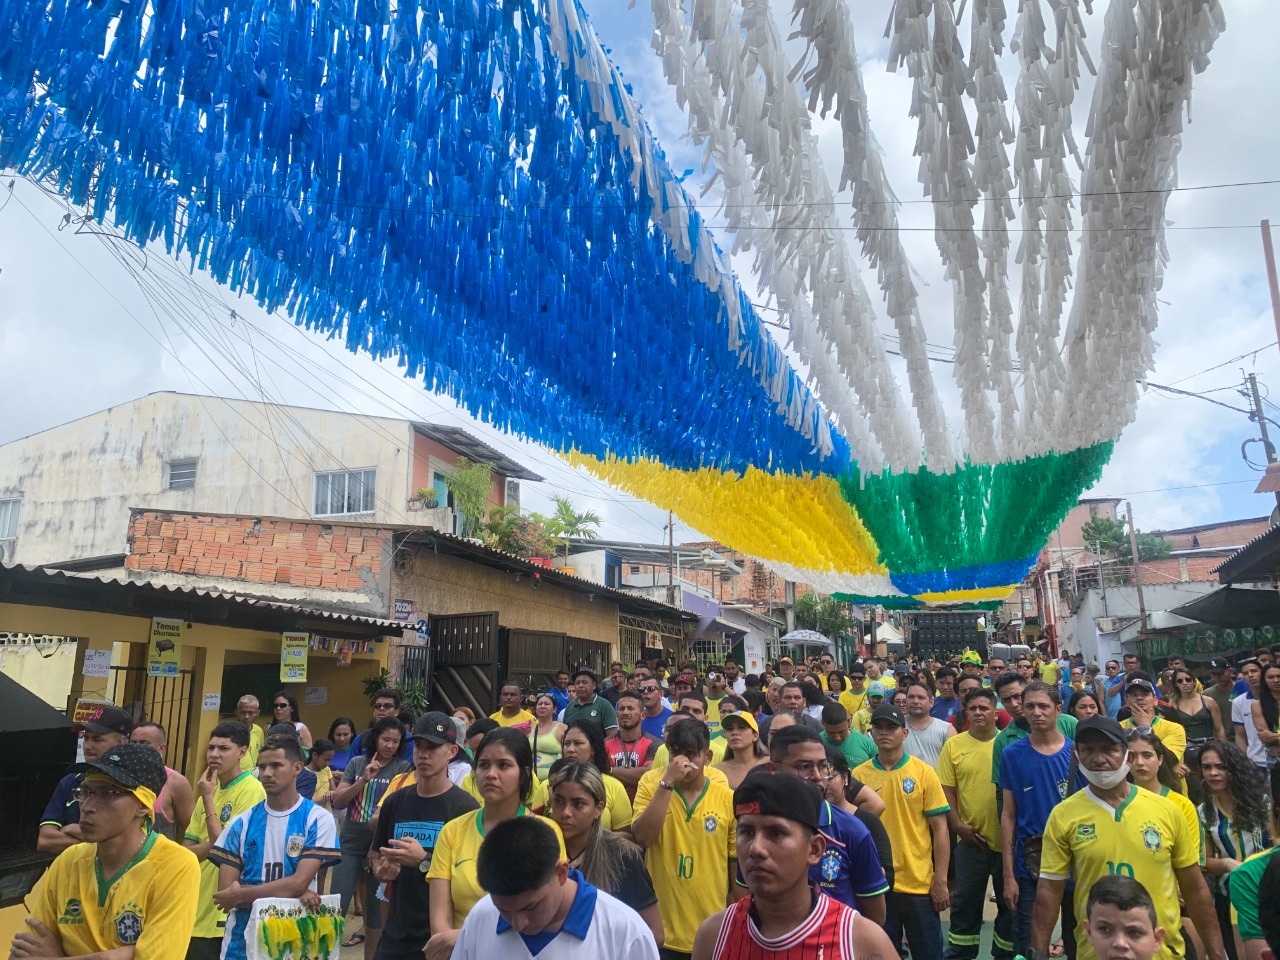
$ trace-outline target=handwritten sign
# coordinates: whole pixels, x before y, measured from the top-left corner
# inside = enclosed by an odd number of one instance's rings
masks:
[[[305,632],[285,632],[282,637],[280,680],[285,683],[304,683],[307,678],[308,657],[310,634]]]

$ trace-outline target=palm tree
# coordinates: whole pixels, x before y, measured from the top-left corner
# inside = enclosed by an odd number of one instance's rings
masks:
[[[602,522],[600,515],[593,511],[589,510],[579,512],[569,498],[564,496],[554,496],[553,501],[556,509],[549,519],[548,527],[562,541],[565,551],[565,563],[569,561],[569,547],[568,538],[596,539],[598,535],[596,529]]]

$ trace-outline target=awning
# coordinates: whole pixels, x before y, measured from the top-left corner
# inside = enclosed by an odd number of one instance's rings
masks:
[[[1255,589],[1227,586],[1171,609],[1169,613],[1202,623],[1229,628],[1259,627],[1280,622],[1280,592],[1268,589]]]
[[[0,673],[0,733],[12,744],[20,743],[23,748],[6,750],[0,761],[0,776],[6,777],[46,768],[50,765],[64,765],[74,760],[77,737],[71,729],[71,722],[67,716],[8,676]]]
[[[1217,574],[1222,583],[1233,583],[1255,581],[1265,581],[1274,576],[1280,575],[1280,527],[1272,527],[1233,554],[1211,572]]]

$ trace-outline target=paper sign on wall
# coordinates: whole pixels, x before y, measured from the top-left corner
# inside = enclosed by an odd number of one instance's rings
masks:
[[[84,657],[82,673],[84,677],[105,678],[109,676],[112,656],[112,650],[86,649]]]
[[[327,704],[327,694],[328,690],[327,686],[310,686],[305,688],[304,695],[304,703],[311,706]]]
[[[395,598],[393,601],[393,613],[396,620],[403,622],[411,622],[415,619],[416,611],[416,601],[411,599]]]
[[[216,712],[220,710],[220,705],[221,697],[220,693],[211,693],[207,692],[203,694],[202,705],[202,710],[209,712]]]
[[[180,674],[181,652],[185,623],[181,620],[153,618],[148,653],[147,676],[152,677],[176,677]]]
[[[743,658],[745,662],[743,667],[746,673],[762,673],[765,665],[765,646],[762,638],[754,637],[747,637],[743,643]]]
[[[281,664],[280,677],[282,683],[300,683],[306,681],[310,635],[304,632],[287,632],[282,634]]]

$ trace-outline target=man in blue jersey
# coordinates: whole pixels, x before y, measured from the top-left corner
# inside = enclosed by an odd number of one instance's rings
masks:
[[[1001,815],[1002,849],[1005,899],[1014,914],[1014,952],[1029,957],[1031,921],[1039,872],[1039,847],[1051,810],[1070,793],[1070,773],[1073,744],[1057,727],[1060,704],[1058,687],[1037,680],[1026,684],[1021,693],[1021,713],[1029,727],[1029,736],[1006,746],[1000,767],[999,784],[1003,800]],[[1066,956],[1074,960],[1076,923],[1071,896],[1062,900],[1062,929]]]
[[[258,776],[267,798],[235,818],[221,833],[207,858],[219,866],[219,884],[213,899],[228,915],[221,955],[222,960],[245,960],[247,953],[246,933],[252,904],[259,898],[298,898],[311,910],[320,904],[315,881],[321,867],[338,864],[342,856],[337,845],[335,821],[330,813],[297,793],[296,780],[303,766],[301,747],[296,737],[272,736],[266,739],[258,756]]]
[[[822,859],[810,868],[809,879],[826,894],[857,910],[877,925],[884,925],[887,910],[885,897],[889,889],[872,835],[858,818],[824,800],[821,807],[819,830],[827,839]],[[793,774],[811,783],[820,795],[825,795],[826,782],[831,772],[820,736],[800,723],[776,731],[770,742],[770,758],[776,770]]]

